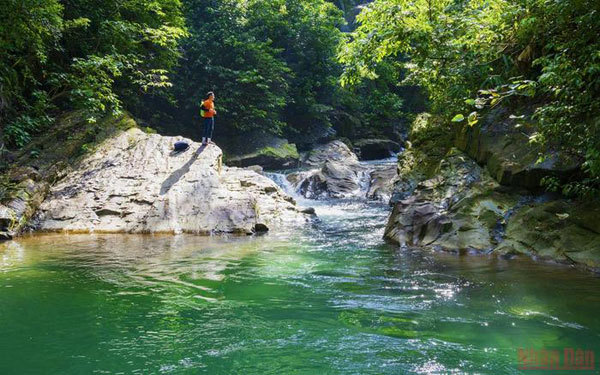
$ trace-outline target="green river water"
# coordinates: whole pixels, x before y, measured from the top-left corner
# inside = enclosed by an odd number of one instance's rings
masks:
[[[389,209],[379,204],[356,201],[316,202],[320,222],[287,232],[256,237],[227,237],[104,235],[36,235],[0,245],[0,374],[464,374],[598,374],[600,351],[600,278],[586,272],[527,260],[505,260],[484,256],[464,256],[398,248],[382,242],[383,229]],[[535,371],[519,369],[518,348],[554,349],[562,351],[565,346],[595,351],[595,371]]]

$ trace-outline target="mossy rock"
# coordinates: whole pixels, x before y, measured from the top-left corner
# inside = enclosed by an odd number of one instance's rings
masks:
[[[510,219],[506,229],[505,240],[496,251],[500,253],[522,253],[543,258],[579,265],[596,270],[600,270],[600,233],[595,231],[600,210],[600,203],[584,203],[561,199],[543,203],[534,203],[526,206],[516,212]]]
[[[417,116],[411,125],[409,132],[409,137],[404,151],[398,155],[398,177],[394,189],[390,203],[394,203],[409,196],[414,190],[419,182],[432,178],[439,172],[440,165],[440,161],[447,155],[453,144],[452,132],[450,128],[444,126],[440,120],[427,113],[422,113]]]
[[[501,184],[522,187],[532,190],[539,190],[541,180],[545,177],[555,177],[565,181],[580,172],[581,160],[555,151],[544,151],[541,146],[530,142],[530,137],[536,132],[536,127],[531,118],[534,109],[530,107],[516,108],[510,110],[506,107],[498,107],[487,113],[479,123],[474,126],[464,125],[457,128],[455,142],[456,146],[478,162],[485,165],[490,174]],[[517,112],[521,116],[511,116]],[[547,156],[540,160],[542,154]]]
[[[285,143],[277,147],[265,147],[249,154],[239,156],[227,157],[226,165],[240,167],[248,167],[254,165],[258,165],[266,169],[285,169],[297,167],[300,161],[300,156],[295,145],[293,144]]]

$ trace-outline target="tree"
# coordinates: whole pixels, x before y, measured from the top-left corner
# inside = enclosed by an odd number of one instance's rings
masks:
[[[186,35],[179,0],[137,0],[127,1],[67,0],[60,2],[53,0],[8,0],[8,4],[2,7],[3,16],[0,27],[0,42],[7,55],[0,64],[3,74],[1,94],[3,99],[2,116],[7,124],[3,129],[4,136],[12,145],[21,146],[28,142],[30,135],[53,123],[50,114],[65,110],[84,109],[90,121],[107,112],[119,112],[123,107],[134,106],[140,94],[169,86],[167,74],[177,61],[179,54],[177,47],[179,39]]]
[[[358,17],[360,25],[339,57],[345,68],[342,79],[345,84],[354,84],[366,78],[375,77],[377,64],[394,57],[408,73],[405,81],[424,87],[429,97],[433,112],[449,120],[453,118],[460,120],[464,115],[453,117],[475,102],[479,90],[496,94],[491,103],[514,94],[532,97],[538,105],[534,118],[538,120],[538,134],[534,139],[551,148],[557,148],[585,159],[584,168],[587,176],[583,181],[566,185],[563,193],[591,194],[600,186],[600,60],[597,36],[600,31],[600,2],[588,0],[413,0],[377,0],[364,9]],[[477,117],[471,114],[469,122],[474,123]]]

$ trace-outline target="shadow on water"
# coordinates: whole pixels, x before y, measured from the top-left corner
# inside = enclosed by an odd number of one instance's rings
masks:
[[[160,195],[165,195],[170,190],[172,186],[180,180],[189,170],[192,164],[197,160],[199,156],[204,150],[208,146],[203,144],[193,153],[189,161],[185,163],[182,167],[175,171],[162,183],[160,191]],[[172,152],[169,156],[176,156],[185,151],[179,152]]]

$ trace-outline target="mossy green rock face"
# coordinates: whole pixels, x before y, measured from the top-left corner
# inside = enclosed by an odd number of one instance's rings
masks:
[[[580,168],[580,161],[557,152],[550,152],[549,156],[540,162],[541,146],[530,143],[530,138],[534,133],[534,127],[530,122],[531,108],[522,109],[523,114],[516,116],[507,109],[499,107],[486,115],[481,122],[472,127],[467,125],[459,129],[456,139],[456,146],[478,162],[485,165],[490,174],[501,184],[522,187],[530,189],[538,189],[542,178],[549,176],[565,179],[577,173]]]
[[[598,222],[600,221],[600,205],[591,203],[578,203],[568,200],[558,200],[549,202],[528,205],[517,211],[511,218],[506,228],[505,241],[495,250],[500,253],[520,253],[547,259],[552,259],[563,262],[579,264],[595,270],[600,270],[600,230]]]
[[[452,144],[452,140],[449,129],[444,128],[444,126],[432,120],[431,115],[425,113],[418,115],[413,123],[409,132],[409,140],[406,144],[406,149],[398,155],[398,175],[391,198],[390,203],[394,204],[401,200],[406,198],[412,194],[418,183],[427,179],[434,177],[438,169],[440,160],[446,155]]]
[[[284,143],[280,145],[271,147],[266,147],[249,154],[227,158],[227,164],[233,166],[242,167],[246,167],[254,165],[258,165],[266,169],[284,169],[297,167],[300,161],[300,157],[295,145],[287,143]]]
[[[469,155],[456,148],[448,148],[443,136],[437,137],[429,115],[420,115],[412,126],[407,150],[399,156],[398,178],[391,201],[394,207],[386,227],[385,238],[400,245],[421,246],[453,252],[482,252],[503,255],[523,254],[538,258],[573,264],[600,272],[600,203],[571,201],[557,196],[536,196],[521,187],[537,188],[542,177],[551,175],[559,177],[574,173],[578,167],[574,161],[554,159],[537,165],[538,149],[528,144],[527,133],[518,134],[522,129],[506,121],[510,116],[501,111],[491,113],[501,120],[482,125],[463,130],[456,141]],[[484,170],[473,158],[487,166]]]
[[[600,272],[600,204],[592,202],[584,203],[557,197],[545,196],[534,197],[514,188],[502,187],[469,157],[454,149],[440,163],[434,177],[420,181],[409,195],[395,204],[385,232],[385,237],[393,243],[410,246],[428,246],[442,250],[456,252],[473,251],[509,255],[522,254],[541,259],[576,265]]]
[[[496,245],[498,228],[509,211],[518,201],[518,195],[501,191],[500,185],[496,182],[470,158],[453,148],[446,157],[440,161],[435,177],[421,181],[407,199],[401,200],[396,203],[385,233],[386,238],[398,244],[411,246],[428,245],[451,251],[464,251],[472,250],[479,251],[490,250]]]

